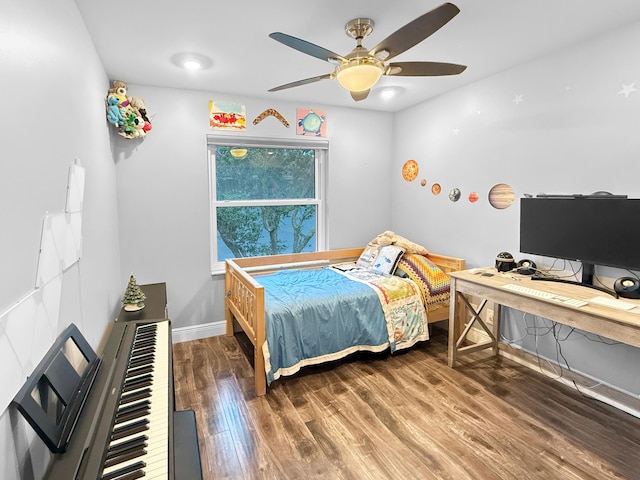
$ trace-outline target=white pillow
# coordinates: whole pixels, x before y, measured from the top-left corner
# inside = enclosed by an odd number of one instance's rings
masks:
[[[405,249],[396,245],[389,245],[385,246],[381,246],[375,259],[370,269],[371,270],[377,273],[391,275],[394,273],[398,263],[405,251]]]
[[[371,268],[376,258],[381,247],[377,244],[369,243],[364,249],[360,256],[356,262],[356,266],[367,269]]]

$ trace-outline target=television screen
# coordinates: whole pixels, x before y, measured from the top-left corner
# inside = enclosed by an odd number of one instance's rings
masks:
[[[578,197],[542,197],[521,199],[520,222],[520,252],[525,253],[583,262],[583,264],[600,265],[640,271],[640,199],[600,196]]]

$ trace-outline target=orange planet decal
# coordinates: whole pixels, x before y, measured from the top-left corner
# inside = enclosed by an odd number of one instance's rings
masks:
[[[479,197],[477,193],[475,192],[471,192],[468,198],[469,202],[474,203],[478,201]]]
[[[418,164],[415,160],[407,160],[404,164],[402,168],[402,175],[405,181],[409,182],[413,181],[417,177],[419,169]]]
[[[431,188],[432,193],[435,195],[437,195],[441,193],[441,188],[440,184],[436,183],[434,183]]]
[[[425,187],[427,183],[426,179],[422,179],[420,183],[420,185],[424,187],[424,185]]]
[[[499,209],[504,209],[509,207],[513,203],[515,199],[515,195],[513,190],[511,186],[507,184],[501,183],[493,186],[489,192],[488,196],[489,202],[494,208]]]

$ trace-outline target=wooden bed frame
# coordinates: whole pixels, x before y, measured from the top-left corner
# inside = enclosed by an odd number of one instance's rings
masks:
[[[266,340],[264,306],[264,289],[255,277],[281,270],[296,268],[321,268],[327,265],[357,260],[364,248],[353,248],[310,253],[301,253],[226,260],[225,275],[225,287],[226,295],[225,306],[226,332],[227,336],[234,336],[234,318],[254,346],[255,391],[258,396],[265,395],[267,386],[262,345]],[[428,258],[446,272],[465,270],[465,260],[436,254],[429,254]],[[449,315],[449,306],[444,306],[428,312],[428,322],[431,323],[447,319]]]

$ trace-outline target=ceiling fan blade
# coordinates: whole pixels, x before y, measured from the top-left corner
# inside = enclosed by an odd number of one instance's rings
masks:
[[[337,59],[346,62],[347,60],[342,56],[324,48],[301,39],[279,32],[269,33],[269,37],[301,52],[323,60],[328,61],[331,59]]]
[[[269,89],[268,92],[273,92],[304,85],[317,82],[325,79],[329,79],[333,76],[330,74],[322,75],[301,80],[293,82],[276,87]]]
[[[390,53],[380,59],[385,61],[390,59],[405,51],[419,43],[437,31],[447,23],[460,12],[458,7],[450,3],[446,3],[428,12],[402,27],[375,46],[369,53],[371,55],[385,51]]]
[[[352,98],[356,101],[360,101],[365,99],[368,97],[370,90],[366,90],[364,91],[354,92],[350,92]]]
[[[435,76],[456,75],[461,73],[468,68],[464,65],[459,65],[450,63],[432,62],[425,61],[427,62],[401,62],[389,64],[384,74],[390,76]]]

